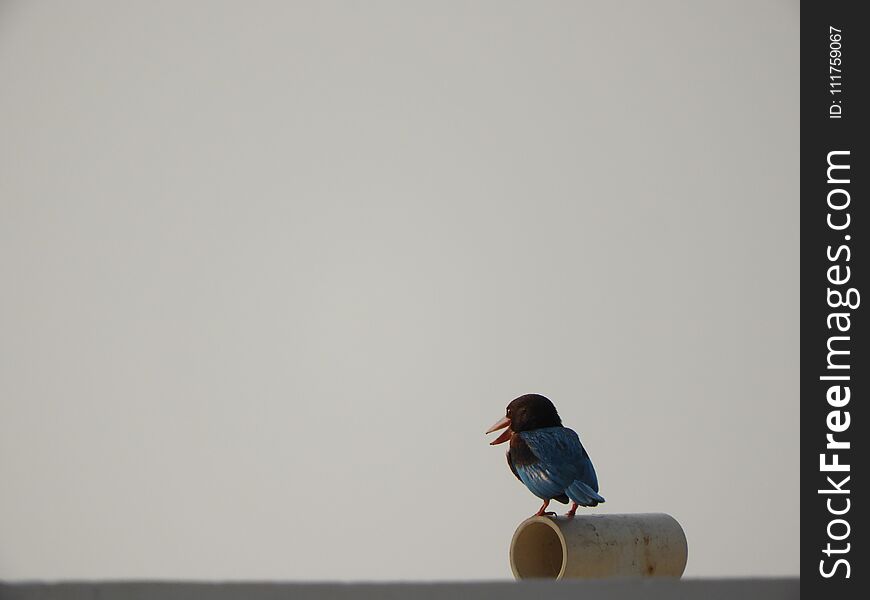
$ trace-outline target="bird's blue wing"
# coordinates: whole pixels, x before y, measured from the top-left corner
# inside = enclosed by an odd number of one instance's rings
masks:
[[[573,501],[585,506],[594,506],[605,500],[598,493],[598,482],[594,468],[576,433],[570,429],[562,427],[552,427],[518,433],[537,460],[529,464],[516,464],[517,473],[523,483],[537,496],[546,499],[565,494]]]

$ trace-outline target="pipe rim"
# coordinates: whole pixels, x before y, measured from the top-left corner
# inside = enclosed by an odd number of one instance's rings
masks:
[[[523,521],[513,534],[511,542],[509,555],[511,570],[516,580],[527,579],[531,577],[524,577],[519,571],[514,559],[514,552],[519,538],[528,527],[538,524],[544,524],[548,527],[555,533],[560,545],[561,553],[561,559],[559,572],[555,576],[554,580],[562,580],[567,567],[567,544],[562,532],[551,517],[545,516],[534,516]]]

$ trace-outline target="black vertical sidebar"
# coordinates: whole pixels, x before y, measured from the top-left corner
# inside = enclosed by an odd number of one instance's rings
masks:
[[[816,1],[801,3],[801,157],[800,161],[801,217],[801,400],[801,589],[806,598],[852,598],[865,597],[870,570],[867,558],[866,512],[868,476],[863,460],[868,446],[867,410],[863,406],[870,398],[870,365],[867,360],[868,336],[867,315],[870,291],[867,287],[870,258],[867,253],[870,230],[870,200],[867,114],[870,110],[866,81],[870,71],[867,49],[870,42],[870,18],[859,16],[860,2]]]

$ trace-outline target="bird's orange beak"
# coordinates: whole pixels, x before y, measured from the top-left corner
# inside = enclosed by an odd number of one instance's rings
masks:
[[[506,442],[510,439],[513,432],[510,430],[511,421],[508,417],[504,417],[498,421],[485,432],[488,434],[494,432],[500,429],[507,428],[506,430],[490,443],[490,445],[497,445]]]

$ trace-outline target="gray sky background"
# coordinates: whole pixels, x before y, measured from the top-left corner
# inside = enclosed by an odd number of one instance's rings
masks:
[[[667,511],[683,523],[691,548],[686,576],[798,574],[798,223],[798,7],[795,1],[526,2],[116,2],[0,3],[0,578],[508,579],[507,549],[513,529],[540,504],[508,471],[501,448],[490,448],[483,433],[514,396],[533,391],[548,395],[584,441],[599,471],[605,512]]]

